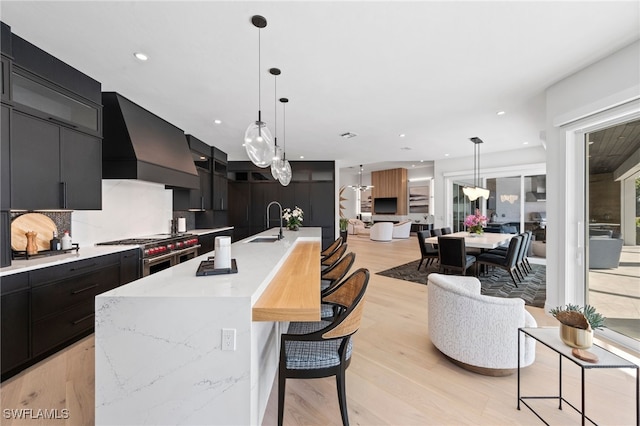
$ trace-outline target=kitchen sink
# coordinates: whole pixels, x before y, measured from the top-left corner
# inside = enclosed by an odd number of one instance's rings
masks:
[[[278,237],[276,236],[259,236],[261,237],[256,237],[246,242],[251,243],[270,243],[278,241]]]

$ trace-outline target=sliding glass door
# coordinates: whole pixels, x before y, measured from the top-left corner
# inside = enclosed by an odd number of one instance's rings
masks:
[[[585,193],[586,197],[585,225],[586,271],[586,302],[592,305],[607,318],[606,327],[629,338],[640,341],[640,120],[618,125],[587,134],[585,139],[586,165]]]

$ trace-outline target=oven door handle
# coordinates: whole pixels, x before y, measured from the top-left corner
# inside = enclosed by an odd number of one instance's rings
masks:
[[[171,252],[166,254],[149,258],[145,258],[143,259],[143,263],[147,264],[153,262],[159,261],[170,258],[174,256],[175,256],[176,252]]]
[[[201,246],[199,243],[198,245],[194,245],[187,248],[182,249],[174,251],[171,253],[178,255],[182,254],[186,252],[193,251],[193,249],[197,249],[201,247]]]

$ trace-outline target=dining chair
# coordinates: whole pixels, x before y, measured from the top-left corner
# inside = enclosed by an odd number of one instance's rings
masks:
[[[452,233],[452,231],[450,227],[442,227],[441,230],[441,234],[443,235],[447,235]]]
[[[425,258],[427,261],[425,264],[425,269],[427,269],[434,260],[438,259],[439,255],[438,249],[432,244],[426,243],[425,239],[432,236],[431,230],[425,230],[423,231],[418,231],[416,235],[418,240],[419,246],[421,253],[421,259],[417,269],[419,270]]]
[[[342,285],[345,281],[341,281],[347,274],[351,268],[355,260],[356,255],[352,251],[344,256],[332,267],[323,272],[321,276],[321,319],[325,320],[335,317],[338,312],[337,306],[323,300],[325,296],[335,291],[335,287]]]
[[[327,269],[333,265],[338,262],[339,259],[343,256],[346,251],[348,244],[344,243],[333,252],[333,253],[321,260],[321,270],[323,271]]]
[[[516,235],[510,239],[509,246],[504,256],[502,255],[489,252],[481,254],[476,258],[476,271],[479,271],[479,266],[498,267],[508,271],[516,287],[518,287],[518,281],[519,280],[517,264],[520,248],[524,237],[521,235]],[[518,280],[515,278],[518,276]]]
[[[322,271],[321,276],[321,291],[323,292],[337,284],[342,278],[344,278],[354,263],[356,255],[352,252],[349,252],[338,260],[335,264]]]
[[[467,255],[465,241],[464,237],[439,236],[438,239],[439,261],[440,264],[439,271],[441,273],[449,271],[458,272],[465,276],[468,268],[475,264],[476,257],[468,254]]]
[[[343,238],[340,236],[326,248],[321,252],[321,257],[324,258],[330,255],[336,250],[343,244]]]
[[[278,426],[283,425],[286,379],[302,379],[321,378],[335,376],[340,409],[343,425],[349,425],[345,382],[347,369],[350,364],[353,347],[352,336],[359,328],[364,306],[365,294],[369,279],[369,271],[361,268],[349,276],[344,283],[334,288],[324,299],[340,308],[338,315],[332,321],[304,322],[291,322],[287,333],[281,335],[280,356],[278,376]]]

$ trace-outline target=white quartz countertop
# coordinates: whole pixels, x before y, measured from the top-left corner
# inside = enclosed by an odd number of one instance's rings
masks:
[[[214,228],[200,229],[195,229],[187,230],[186,233],[192,234],[200,236],[201,235],[205,235],[207,234],[220,232],[228,230],[232,230],[235,228],[231,226],[229,227]]]
[[[64,254],[59,254],[48,256],[38,257],[31,259],[12,260],[11,266],[5,267],[0,269],[0,277],[8,275],[42,268],[46,267],[55,266],[67,263],[129,250],[139,246],[133,245],[119,245],[117,246],[95,246],[81,247],[76,253],[75,251]]]
[[[284,230],[284,239],[276,242],[254,243],[248,242],[257,236],[275,236],[278,232],[277,228],[271,229],[232,244],[231,249],[231,257],[237,261],[238,273],[208,276],[196,276],[196,272],[201,261],[213,255],[212,251],[188,261],[140,279],[97,296],[97,298],[127,297],[198,298],[206,297],[225,298],[251,298],[251,305],[257,300],[290,253],[296,241],[317,241],[321,244],[321,228],[303,227],[298,231]]]

